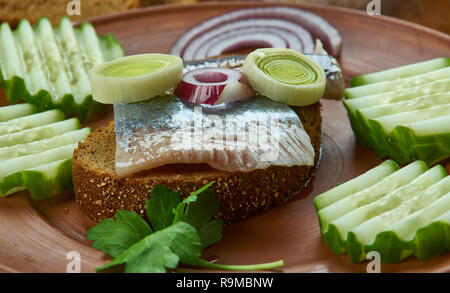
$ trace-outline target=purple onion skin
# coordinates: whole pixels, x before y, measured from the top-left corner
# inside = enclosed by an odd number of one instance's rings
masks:
[[[195,85],[188,83],[182,80],[177,87],[174,93],[176,96],[192,103],[197,104],[206,104],[213,105],[215,104],[226,85],[225,84],[221,85],[215,85],[211,86],[205,85],[199,86],[201,85]]]
[[[190,71],[184,74],[182,80],[176,88],[174,94],[180,98],[195,104],[203,104],[214,105],[218,103],[248,99],[254,96],[254,92],[244,75],[240,72],[232,69],[220,68],[202,68]]]
[[[293,22],[302,26],[310,32],[314,38],[319,38],[323,43],[325,50],[335,57],[339,56],[342,49],[342,39],[338,31],[331,25],[321,17],[313,13],[292,7],[275,6],[274,7],[251,8],[234,11],[209,19],[190,29],[178,39],[172,47],[171,54],[181,56],[183,56],[186,47],[197,37],[222,25],[236,21],[245,19],[254,18],[281,19]]]

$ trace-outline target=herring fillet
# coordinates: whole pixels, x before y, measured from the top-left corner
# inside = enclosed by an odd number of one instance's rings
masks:
[[[215,106],[195,105],[171,96],[163,96],[139,103],[114,105],[116,140],[115,169],[118,176],[127,176],[142,171],[169,164],[196,164],[205,163],[219,170],[232,172],[237,171],[248,172],[257,169],[264,169],[270,166],[312,166],[314,162],[314,151],[309,137],[296,113],[286,105],[272,101],[264,97],[258,97],[249,101],[229,103]]]
[[[328,99],[341,100],[345,93],[345,83],[342,71],[338,62],[333,56],[307,53],[303,54],[310,58],[320,65],[324,70],[326,77],[326,88],[322,98]],[[218,67],[231,68],[237,70],[241,70],[244,61],[247,55],[237,55],[231,56],[214,58],[185,62],[184,65],[183,73],[199,68]]]

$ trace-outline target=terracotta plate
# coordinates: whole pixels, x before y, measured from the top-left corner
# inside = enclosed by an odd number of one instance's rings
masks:
[[[312,202],[315,195],[364,172],[380,163],[372,151],[363,148],[356,142],[341,102],[325,100],[323,112],[323,155],[319,166],[309,186],[293,199],[269,211],[225,228],[223,240],[208,249],[204,256],[217,258],[218,262],[232,264],[250,264],[284,259],[286,264],[281,270],[287,272],[365,272],[367,263],[353,264],[347,255],[334,256],[327,246],[322,245],[318,223]],[[23,192],[0,200],[0,272],[65,272],[68,261],[66,257],[69,251],[78,251],[81,256],[82,272],[90,272],[109,261],[103,253],[90,247],[90,242],[86,240],[86,231],[95,224],[80,212],[74,200],[73,190],[38,203],[30,200],[27,193]],[[370,16],[356,11],[331,7],[298,5],[302,8],[315,12],[337,27],[344,39],[344,49],[340,60],[347,81],[356,75],[380,70],[441,56],[447,56],[450,48],[449,36],[420,26],[381,16]],[[231,2],[227,3],[205,3],[186,6],[162,6],[94,19],[93,23],[100,34],[112,32],[123,45],[126,54],[153,52],[167,53],[177,38],[187,29],[207,18],[232,10],[246,7],[273,5],[268,3]],[[448,253],[427,262],[421,262],[413,257],[395,265],[382,265],[381,272],[439,272],[450,271],[450,254]],[[113,116],[110,108],[106,115],[88,124],[94,128],[105,125]],[[445,166],[450,172],[450,163]]]

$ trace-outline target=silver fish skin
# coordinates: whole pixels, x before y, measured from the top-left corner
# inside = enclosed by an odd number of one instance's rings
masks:
[[[317,54],[303,53],[308,57],[318,63],[324,70],[326,77],[326,87],[323,98],[328,99],[340,100],[344,97],[345,91],[345,83],[340,65],[336,58],[332,56],[324,54]],[[184,62],[184,73],[198,68],[217,67],[222,67],[235,69],[239,70],[242,66],[247,55],[238,55],[234,56],[230,56]]]
[[[294,111],[288,106],[263,97],[257,97],[251,100],[227,103],[213,106],[192,104],[173,96],[160,96],[141,103],[114,105],[116,140],[115,170],[119,176],[128,176],[138,172],[169,164],[196,164],[205,163],[219,170],[248,172],[257,169],[264,169],[270,166],[312,166],[314,162],[314,150],[300,120]]]

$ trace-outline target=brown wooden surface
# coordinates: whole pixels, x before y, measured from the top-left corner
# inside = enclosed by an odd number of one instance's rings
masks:
[[[347,255],[336,256],[331,253],[328,246],[322,245],[317,218],[312,203],[314,196],[336,185],[357,176],[380,163],[372,151],[363,148],[356,142],[341,102],[323,100],[323,148],[321,162],[310,183],[301,193],[291,200],[269,211],[225,228],[223,240],[206,250],[204,256],[228,264],[251,264],[284,259],[286,265],[279,270],[289,272],[365,272],[367,263],[353,264]],[[81,213],[74,201],[72,190],[44,201],[32,201],[25,191],[0,200],[0,272],[65,272],[67,263],[66,254],[70,251],[81,252],[82,272],[93,272],[95,267],[105,264],[109,259],[101,252],[90,247],[90,242],[86,240],[86,231],[95,224]],[[448,36],[419,26],[383,17],[371,17],[355,11],[328,7],[302,5],[302,7],[323,16],[340,31],[344,39],[344,49],[341,60],[346,80],[360,74],[384,69],[441,56],[448,56],[450,41]],[[98,18],[93,21],[99,33],[113,32],[124,47],[126,54],[153,52],[167,53],[177,37],[190,27],[207,18],[233,9],[271,4],[245,2],[241,3],[206,3],[189,6],[155,7],[109,17]],[[381,272],[437,272],[450,271],[450,254],[448,253],[427,262],[421,262],[412,257],[400,263],[391,265],[383,264]],[[110,107],[105,115],[88,124],[95,128],[106,124],[113,117]],[[450,163],[446,167],[450,172]]]

